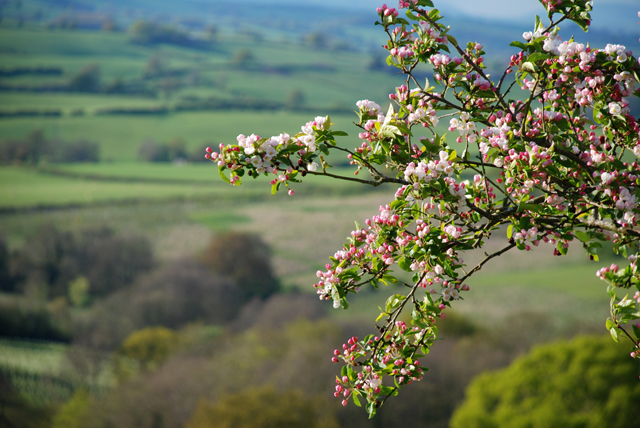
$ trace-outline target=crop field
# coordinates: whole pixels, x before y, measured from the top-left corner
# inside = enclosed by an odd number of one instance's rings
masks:
[[[98,393],[108,390],[115,385],[115,380],[108,355],[100,355],[79,347],[75,347],[64,344],[31,341],[0,339],[0,370],[11,379],[12,385],[21,393],[28,397],[33,404],[48,406],[66,401],[76,389],[83,388]],[[80,373],[73,369],[69,356],[73,357],[73,353],[77,359],[80,354],[88,360],[93,357],[95,361],[94,374]]]

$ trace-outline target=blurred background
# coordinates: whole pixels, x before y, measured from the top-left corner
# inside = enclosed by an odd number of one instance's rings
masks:
[[[594,275],[601,264],[590,262],[578,246],[562,259],[551,257],[552,249],[504,256],[470,282],[471,290],[441,325],[443,339],[423,363],[432,371],[383,408],[373,422],[353,404],[345,408],[332,395],[337,367],[330,362],[332,352],[350,337],[368,335],[389,290],[362,290],[349,311],[335,310],[315,297],[315,272],[341,246],[355,223],[371,216],[392,197],[395,187],[372,189],[312,177],[291,196],[270,194],[268,183],[247,181],[238,189],[221,182],[216,166],[204,160],[204,148],[233,142],[239,133],[267,136],[296,131],[315,116],[329,114],[336,127],[352,134],[344,144],[356,146],[355,101],[368,98],[387,108],[389,94],[405,80],[386,64],[383,31],[375,25],[377,3],[367,0],[352,1],[98,0],[0,0],[0,427],[116,427],[120,428],[289,427],[447,427],[455,409],[463,403],[465,387],[480,373],[505,367],[535,345],[583,334],[602,334],[609,307],[604,286]],[[441,9],[457,40],[483,43],[490,74],[500,77],[513,51],[508,44],[533,28],[533,14],[545,12],[536,1],[474,1],[447,1]],[[575,26],[563,25],[563,37],[590,41],[594,47],[617,42],[639,53],[637,1],[596,1],[593,27],[586,36]],[[628,348],[610,341],[598,341],[594,349],[616,349],[611,358],[628,355]],[[346,159],[331,157],[340,172],[351,175]],[[615,260],[604,248],[601,263]],[[632,386],[618,397],[636,397]],[[488,245],[497,249],[504,235]],[[421,78],[430,78],[431,70],[423,69]],[[468,254],[469,264],[482,255]]]

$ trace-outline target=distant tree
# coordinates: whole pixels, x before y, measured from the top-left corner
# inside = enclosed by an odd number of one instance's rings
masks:
[[[161,326],[178,329],[189,323],[200,322],[217,325],[224,325],[235,319],[242,303],[242,294],[240,288],[232,281],[219,274],[213,274],[201,264],[187,260],[179,261],[163,266],[141,277],[132,288],[113,296],[110,302],[110,309],[116,311],[119,316],[127,317],[135,328],[141,328],[147,326]]]
[[[306,96],[304,92],[297,88],[291,91],[287,96],[285,100],[286,105],[291,108],[298,108],[303,106],[306,102]]]
[[[305,38],[305,43],[312,47],[314,49],[324,49],[328,47],[328,40],[327,36],[322,33],[318,32],[314,32],[309,34]]]
[[[161,90],[165,98],[169,98],[172,94],[182,86],[182,84],[180,80],[176,78],[171,77],[167,77],[162,79],[157,82],[157,88]]]
[[[89,409],[91,398],[90,394],[85,389],[78,389],[69,400],[59,408],[52,420],[52,428],[82,428],[81,420],[86,414]]]
[[[85,276],[90,284],[90,296],[101,297],[127,286],[141,273],[150,269],[154,263],[152,251],[148,240],[141,236],[131,235],[116,235],[111,229],[104,227],[85,229],[76,236],[70,232],[62,231],[52,225],[45,225],[29,238],[23,247],[18,249],[12,263],[15,280],[21,282],[16,286],[20,290],[29,282],[46,286],[48,298],[68,297],[69,283],[81,276]]]
[[[115,22],[112,18],[108,18],[101,27],[102,31],[108,32],[112,32],[117,30],[117,27]]]
[[[154,327],[148,327],[131,333],[123,343],[117,353],[117,355],[135,361],[141,370],[153,370],[165,361],[176,348],[178,344],[178,335],[174,330],[159,326]]]
[[[244,298],[248,300],[254,297],[265,298],[279,290],[279,284],[274,275],[271,264],[271,250],[258,235],[238,232],[229,232],[213,237],[208,247],[200,259],[214,272],[230,277],[235,280]]]
[[[80,92],[97,92],[100,87],[100,67],[96,64],[90,64],[83,68],[83,69],[70,79],[68,86],[69,90]]]
[[[79,276],[74,280],[69,283],[68,296],[69,301],[73,306],[78,307],[82,307],[86,306],[89,302],[90,288],[90,284],[88,279],[83,276]]]
[[[129,29],[129,34],[132,42],[137,43],[142,43],[144,44],[153,42],[155,37],[156,29],[156,25],[150,21],[138,20],[131,25]]]
[[[169,156],[168,152],[167,147],[161,144],[155,142],[151,140],[146,140],[140,144],[137,151],[137,156],[138,160],[142,161],[151,162],[165,162],[169,161]]]
[[[48,297],[52,298],[67,295],[67,284],[77,276],[78,268],[74,255],[76,251],[76,241],[70,232],[62,231],[49,224],[38,228],[34,235],[30,236],[22,247],[17,250],[13,265],[13,269],[17,279],[21,284],[17,287],[21,290],[23,285],[29,281],[44,284],[47,288]]]
[[[129,28],[130,39],[133,43],[146,44],[155,44],[162,43],[188,46],[193,44],[193,40],[189,36],[187,32],[179,28],[169,25],[164,25],[150,21],[138,20]]]
[[[174,138],[167,143],[167,147],[168,157],[170,161],[179,160],[177,159],[182,159],[186,160],[188,157],[188,155],[185,141],[180,138]]]
[[[15,292],[15,282],[10,270],[11,254],[5,239],[0,235],[0,292]]]
[[[246,68],[256,64],[256,58],[254,54],[251,50],[247,49],[241,49],[236,51],[231,59],[231,63],[234,67],[239,68]]]
[[[106,92],[111,93],[120,93],[124,92],[125,87],[123,79],[121,77],[117,77],[111,81],[105,88]]]
[[[514,427],[577,428],[606,427],[610,428],[638,426],[640,419],[640,383],[638,379],[640,368],[627,354],[620,352],[608,337],[582,337],[571,341],[548,344],[535,348],[528,354],[516,360],[506,369],[496,372],[483,374],[474,380],[468,388],[465,401],[454,414],[451,423],[451,428],[509,428]]]
[[[23,428],[39,428],[48,426],[50,421],[50,409],[38,406],[16,388],[12,381],[10,373],[0,371],[0,403],[1,407],[0,416],[0,426],[10,428],[18,427]]]
[[[209,40],[215,40],[217,37],[219,30],[219,28],[214,24],[209,24],[205,27],[204,31],[206,35]]]
[[[164,76],[166,71],[167,65],[167,61],[163,58],[157,55],[155,55],[150,57],[146,64],[145,69],[143,73],[143,78],[147,79],[150,78],[160,77]]]
[[[151,140],[144,141],[138,148],[138,159],[142,161],[151,162],[167,162],[182,159],[188,160],[190,156],[187,150],[185,141],[177,137],[165,144],[157,143]]]
[[[80,273],[86,276],[90,284],[90,296],[95,297],[105,296],[130,285],[138,275],[151,269],[155,263],[150,243],[144,236],[134,234],[118,235],[111,229],[107,227],[85,229],[81,232],[75,256]]]
[[[29,133],[24,141],[24,145],[26,148],[26,153],[25,162],[34,165],[38,163],[43,153],[47,153],[50,148],[50,142],[44,138],[44,132],[40,129],[36,129]]]
[[[57,153],[53,153],[51,160],[57,162],[99,162],[100,158],[100,147],[98,143],[84,140],[76,140],[78,141],[64,142],[59,142],[54,150],[57,148]]]
[[[0,337],[19,338],[26,339],[69,342],[71,338],[71,333],[61,318],[51,311],[44,302],[36,299],[19,296],[4,296],[0,301]]]
[[[304,397],[299,391],[293,390],[281,392],[269,387],[247,389],[238,393],[226,396],[214,404],[201,401],[194,415],[187,425],[187,428],[224,428],[241,427],[264,428],[296,428],[300,427],[317,428],[329,428],[338,427],[338,423],[332,413],[320,408],[315,402]]]

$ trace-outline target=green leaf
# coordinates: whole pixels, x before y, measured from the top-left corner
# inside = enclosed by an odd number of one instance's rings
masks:
[[[615,323],[611,320],[613,319],[608,318],[606,321],[606,329],[609,330],[611,330],[614,326],[615,328]]]
[[[411,266],[411,261],[405,257],[402,257],[398,262],[398,266],[403,270],[407,272],[411,271],[410,264]]]
[[[508,226],[507,233],[507,238],[510,240],[513,234],[513,228],[514,230],[513,224],[511,224]]]
[[[536,73],[537,70],[535,65],[531,62],[527,61],[528,62],[524,62],[521,67],[523,70],[533,72],[531,73]]]
[[[369,415],[369,419],[372,419],[374,415],[375,417],[376,411],[376,402],[375,401],[369,402],[368,403],[366,406],[366,409]]]
[[[353,401],[356,406],[361,407],[363,407],[362,406],[358,398],[359,393],[355,392],[352,395]]]
[[[406,14],[407,17],[412,20],[417,21],[419,20],[419,18],[415,16],[411,10],[409,9],[407,9],[405,14]]]
[[[527,48],[526,44],[523,43],[518,41],[513,41],[514,42],[510,43],[510,46],[519,48],[523,50]]]
[[[272,185],[271,192],[273,194],[275,194],[277,191],[279,187],[280,183],[281,182],[277,182],[277,183]]]
[[[348,133],[347,133],[343,131],[335,131],[330,133],[334,136],[348,136]]]
[[[518,212],[521,212],[526,210],[536,212],[540,212],[543,208],[543,206],[539,204],[527,204],[525,203],[518,206]]]
[[[540,60],[545,60],[549,58],[549,55],[544,53],[538,52],[536,52],[529,56],[528,61],[532,63],[533,63]]]
[[[575,237],[577,238],[584,243],[590,242],[591,238],[587,233],[580,231],[575,230],[574,233]]]
[[[537,30],[542,27],[541,21],[539,16],[537,14],[535,17],[535,24],[534,29]]]
[[[397,283],[398,281],[396,277],[390,274],[386,274],[382,276],[382,280],[383,280],[390,283]]]
[[[562,255],[566,255],[568,250],[568,248],[564,246],[562,242],[558,242],[557,246],[558,252]]]
[[[614,327],[613,327],[609,330],[613,340],[616,342],[619,342],[618,333],[616,328]]]
[[[488,90],[483,90],[475,93],[475,95],[481,98],[496,98],[496,94],[492,91]]]
[[[229,178],[224,174],[223,169],[226,167],[219,167],[219,174],[220,176],[225,182],[229,184],[231,183]]]
[[[404,300],[405,300],[406,296],[400,294],[396,294],[391,296],[387,299],[385,306],[385,310],[387,313],[391,313],[394,309],[398,308]]]

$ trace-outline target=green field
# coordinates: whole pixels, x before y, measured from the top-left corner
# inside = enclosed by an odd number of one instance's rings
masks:
[[[254,133],[263,136],[278,135],[283,132],[297,133],[303,125],[315,116],[308,114],[225,111],[177,113],[165,116],[140,117],[128,116],[99,116],[52,118],[21,118],[0,120],[0,134],[5,138],[22,138],[34,129],[42,129],[47,138],[70,140],[86,139],[100,143],[102,160],[111,161],[135,161],[138,147],[142,142],[149,139],[159,142],[166,142],[174,138],[182,138],[190,149],[200,146],[205,143],[215,146],[220,143],[231,144],[236,143],[237,134],[243,133],[247,135]],[[339,116],[331,119],[337,125],[353,135],[355,127],[349,123],[354,118]]]
[[[225,192],[218,186],[218,192],[212,187],[189,185],[134,183],[94,181],[53,176],[39,172],[22,169],[15,167],[5,167],[0,169],[0,206],[4,208],[65,206],[65,205],[103,203],[110,201],[119,201],[147,199],[165,199],[174,198],[187,199],[209,195],[213,196]]]
[[[268,176],[255,180],[246,176],[242,186],[231,186],[220,179],[217,167],[211,163],[179,166],[171,164],[115,164],[81,165],[68,166],[53,170],[69,176],[50,173],[45,169],[40,170],[15,167],[0,167],[0,209],[59,207],[74,205],[104,204],[110,202],[126,202],[173,199],[178,200],[210,199],[223,200],[246,200],[271,198],[275,201],[280,201],[287,196],[284,190],[272,196]],[[360,190],[353,183],[321,177],[308,176],[304,185],[290,184],[301,195],[316,195],[321,194],[325,196],[355,193]],[[332,172],[348,176],[348,170],[338,169]]]

